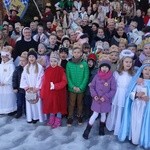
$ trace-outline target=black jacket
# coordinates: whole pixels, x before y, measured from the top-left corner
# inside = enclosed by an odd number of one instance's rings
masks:
[[[17,92],[24,93],[25,93],[25,90],[21,88],[20,89],[20,84],[21,76],[23,71],[23,67],[21,66],[17,66],[13,74],[12,82],[13,88],[13,89],[17,89],[19,91]]]

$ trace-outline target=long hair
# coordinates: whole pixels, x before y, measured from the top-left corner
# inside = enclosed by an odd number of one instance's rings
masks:
[[[123,73],[124,69],[123,63],[125,59],[126,58],[127,58],[126,56],[124,59],[123,57],[120,61],[119,59],[119,65],[117,71],[120,75]],[[133,76],[135,72],[134,71],[134,62],[132,58],[132,65],[130,69],[129,68],[128,73],[132,76]],[[130,58],[130,57],[129,56],[129,58]]]
[[[35,73],[37,74],[39,70],[38,68],[38,64],[39,63],[35,62]],[[31,66],[30,62],[28,62],[27,66],[26,70],[27,68],[27,73],[30,74],[29,70],[30,64]]]

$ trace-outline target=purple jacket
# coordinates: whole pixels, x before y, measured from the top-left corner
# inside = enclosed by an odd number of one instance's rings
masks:
[[[115,95],[116,89],[116,81],[113,75],[108,79],[106,80],[100,79],[99,75],[97,73],[94,78],[90,84],[89,87],[90,85],[90,91],[91,95],[93,98],[92,107],[91,105],[91,110],[99,113],[105,113],[110,112],[111,108],[111,104],[113,96]],[[99,98],[103,97],[104,98],[104,102],[100,101],[101,100],[95,101],[94,98],[96,96],[100,97]]]

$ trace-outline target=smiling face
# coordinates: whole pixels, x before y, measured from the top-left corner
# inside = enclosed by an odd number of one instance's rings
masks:
[[[133,62],[132,58],[128,57],[126,57],[125,59],[124,57],[123,63],[124,71],[127,71],[131,69]]]
[[[146,68],[145,66],[142,72],[143,74],[143,78],[146,79],[150,79],[150,66],[146,66]]]
[[[148,44],[144,46],[143,53],[148,57],[150,57],[150,44]]]
[[[58,61],[55,59],[51,58],[50,61],[50,63],[51,67],[55,68],[58,64]]]

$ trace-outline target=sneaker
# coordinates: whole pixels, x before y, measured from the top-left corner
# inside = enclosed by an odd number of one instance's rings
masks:
[[[78,125],[82,125],[83,121],[82,117],[80,116],[77,117],[78,123]]]
[[[73,120],[72,118],[68,118],[67,122],[67,126],[72,126]]]

